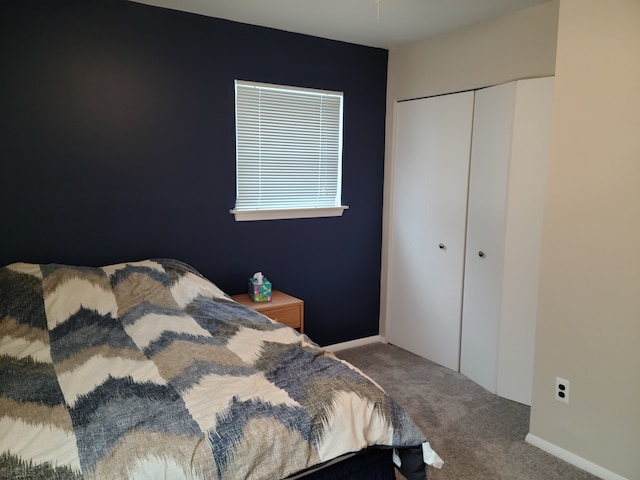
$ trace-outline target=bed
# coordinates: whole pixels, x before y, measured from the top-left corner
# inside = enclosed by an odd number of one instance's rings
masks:
[[[352,366],[317,346],[306,336],[237,303],[189,265],[172,259],[157,259],[99,267],[17,263],[0,268],[0,478],[95,479],[207,479],[356,478],[364,467],[363,478],[395,478],[390,459],[409,480],[426,479],[426,464],[441,465],[441,461],[412,420],[378,385]]]

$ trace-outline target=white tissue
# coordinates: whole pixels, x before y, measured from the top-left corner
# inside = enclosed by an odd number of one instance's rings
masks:
[[[394,464],[399,468],[401,467],[401,460],[397,451],[397,449],[393,449],[392,458]]]
[[[439,469],[444,465],[444,462],[438,455],[430,446],[429,442],[425,442],[422,444],[423,454],[423,459],[425,463]]]
[[[423,456],[423,460],[425,464],[432,466],[436,468],[441,469],[444,464],[444,462],[434,450],[430,446],[429,442],[424,442],[422,445]],[[394,449],[392,458],[395,465],[399,468],[401,467],[401,459],[396,449]]]
[[[263,276],[262,272],[256,272],[253,276],[253,277],[259,285],[263,283]]]

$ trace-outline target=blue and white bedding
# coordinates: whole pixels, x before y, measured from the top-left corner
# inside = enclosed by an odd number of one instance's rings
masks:
[[[173,260],[152,260],[96,268],[46,264],[13,264],[0,269],[0,478],[103,479],[279,479],[340,456],[376,445],[400,450],[421,447],[427,441],[404,411],[372,381],[353,367],[315,345],[307,337],[232,301],[228,296],[186,264]]]

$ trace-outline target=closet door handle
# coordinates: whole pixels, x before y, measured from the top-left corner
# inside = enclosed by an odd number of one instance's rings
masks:
[[[440,243],[439,246],[440,249],[445,249],[445,245],[442,243]]]
[[[485,256],[485,253],[483,251],[479,251],[478,254],[480,258],[481,256],[481,258]]]

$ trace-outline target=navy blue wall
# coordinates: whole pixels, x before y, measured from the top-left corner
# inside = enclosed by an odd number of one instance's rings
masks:
[[[305,299],[306,332],[322,346],[378,334],[385,103],[387,51],[225,21],[117,0],[46,1],[15,0],[4,3],[0,27],[2,71],[0,78],[0,266],[18,261],[99,265],[157,257],[178,258],[194,266],[230,294],[246,291],[246,278],[261,269],[277,288]],[[343,203],[349,206],[343,217],[236,223],[230,213],[235,197],[234,79],[239,79],[344,91]]]

